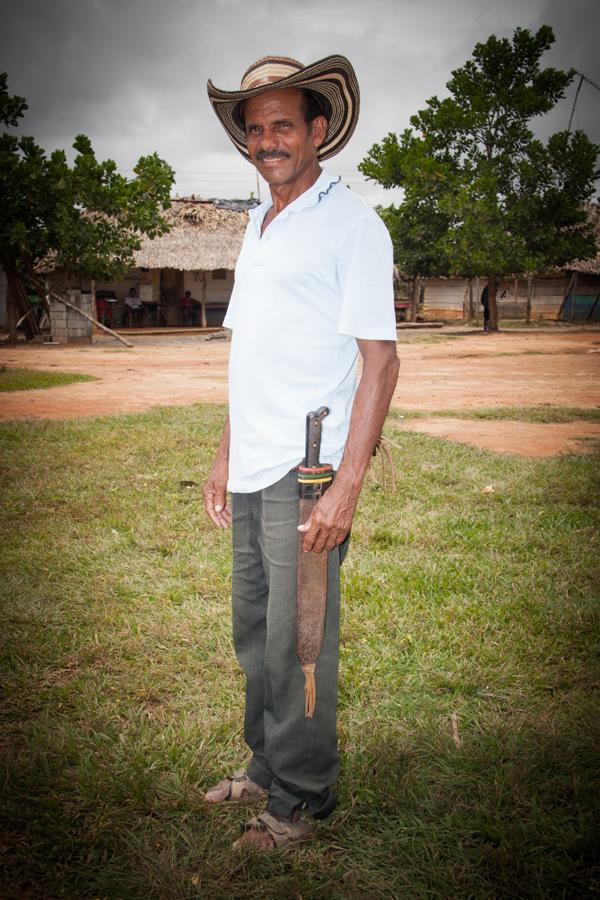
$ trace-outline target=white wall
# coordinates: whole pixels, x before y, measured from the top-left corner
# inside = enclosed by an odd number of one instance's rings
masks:
[[[424,284],[424,314],[432,316],[438,315],[442,317],[463,318],[463,306],[468,295],[468,281],[460,279],[428,279]]]
[[[567,280],[565,276],[552,276],[548,277],[536,276],[534,280],[534,292],[532,300],[532,319],[554,319],[559,311],[567,285]]]
[[[195,300],[202,300],[203,279],[206,274],[206,301],[207,305],[220,305],[227,306],[233,289],[234,275],[233,271],[227,270],[225,279],[214,279],[214,272],[188,271],[184,272],[184,290],[189,290]]]

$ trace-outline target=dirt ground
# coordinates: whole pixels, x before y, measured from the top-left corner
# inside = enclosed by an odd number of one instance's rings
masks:
[[[399,332],[400,376],[393,403],[396,407],[418,411],[461,410],[507,406],[552,405],[589,408],[600,406],[600,330],[577,331],[555,327],[537,331],[485,334],[455,327],[433,332]],[[25,345],[0,347],[0,365],[90,374],[100,380],[47,389],[0,394],[0,420],[24,419],[61,419],[146,410],[155,406],[187,405],[198,402],[227,402],[228,341],[192,337],[139,339],[132,349],[105,342],[88,346],[61,346]],[[600,425],[591,423],[535,424],[507,421],[464,420],[433,417],[403,422],[402,427],[491,449],[531,456],[546,456],[583,447],[578,438],[600,437]]]

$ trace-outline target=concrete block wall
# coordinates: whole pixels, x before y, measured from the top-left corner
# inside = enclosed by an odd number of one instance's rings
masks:
[[[62,343],[74,342],[79,343],[91,343],[93,324],[58,300],[52,298],[50,302],[50,315],[52,340]],[[67,291],[68,300],[88,315],[92,315],[92,303],[91,294],[83,294],[79,291]]]

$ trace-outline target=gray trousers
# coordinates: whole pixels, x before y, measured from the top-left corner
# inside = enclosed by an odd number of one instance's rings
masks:
[[[306,806],[315,818],[324,818],[335,809],[335,797],[332,789],[339,772],[336,727],[339,631],[340,567],[346,552],[348,541],[329,553],[327,611],[323,646],[316,667],[317,698],[314,718],[304,717],[304,676],[296,655],[296,606],[298,498],[297,472],[293,470],[275,484],[254,493],[233,493],[233,569],[232,576],[233,634],[236,653],[246,677],[246,695],[244,737],[253,755],[246,770],[250,778],[269,791],[268,810],[274,814],[289,817],[295,809]]]

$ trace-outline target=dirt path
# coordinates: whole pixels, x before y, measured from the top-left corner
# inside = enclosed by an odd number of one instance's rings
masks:
[[[565,452],[574,453],[589,452],[589,438],[600,440],[600,424],[581,421],[566,423],[530,423],[506,420],[475,420],[440,417],[423,419],[408,420],[398,426],[401,430],[414,431],[460,443],[468,444],[501,453],[511,453],[527,457],[536,458],[552,456]]]
[[[402,367],[393,405],[410,410],[435,411],[545,404],[581,407],[600,406],[600,331],[578,332],[555,330],[539,332],[462,335],[400,332],[399,353]],[[184,339],[169,342],[139,343],[131,350],[108,345],[93,345],[89,347],[49,347],[34,345],[0,348],[0,365],[16,366],[92,374],[101,380],[48,389],[0,394],[0,419],[41,418],[59,419],[126,412],[137,412],[161,405],[186,405],[197,402],[226,402],[229,342]],[[406,427],[494,449],[533,455],[545,455],[571,449],[577,436],[596,434],[596,427],[586,423],[531,426],[515,422],[421,419],[408,421]]]

